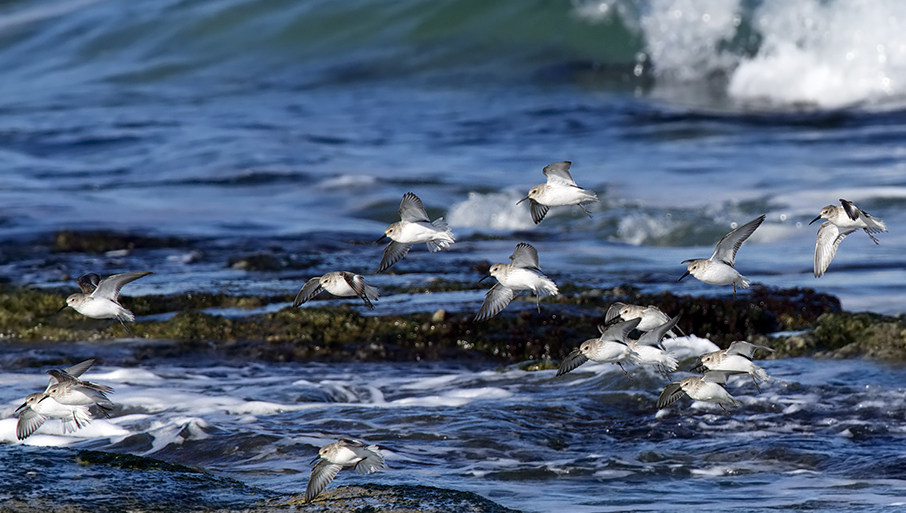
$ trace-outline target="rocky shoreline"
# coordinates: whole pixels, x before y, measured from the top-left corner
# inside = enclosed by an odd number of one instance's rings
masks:
[[[626,286],[609,290],[573,288],[554,300],[544,300],[540,314],[534,308],[508,311],[483,323],[473,322],[471,314],[444,312],[363,316],[347,304],[291,309],[291,296],[237,296],[221,294],[122,297],[123,304],[137,315],[139,321],[129,326],[133,338],[175,341],[175,344],[149,345],[147,351],[203,351],[273,361],[397,361],[485,359],[507,364],[529,361],[558,361],[581,342],[596,335],[596,326],[604,322],[606,310],[613,301],[657,306],[669,313],[683,313],[679,326],[685,332],[708,338],[723,347],[738,339],[775,348],[772,358],[807,356],[834,358],[864,357],[906,362],[906,322],[904,318],[842,311],[837,298],[808,289],[773,289],[756,287],[738,299],[706,298],[670,294],[644,295]],[[118,322],[90,320],[69,309],[57,313],[71,290],[47,290],[7,284],[0,286],[0,337],[16,343],[107,340],[128,336]],[[201,309],[249,310],[249,315],[220,316]],[[259,313],[262,306],[286,306],[269,313]],[[456,284],[437,284],[442,291]],[[142,320],[153,315],[159,320]],[[413,292],[429,292],[420,287]]]

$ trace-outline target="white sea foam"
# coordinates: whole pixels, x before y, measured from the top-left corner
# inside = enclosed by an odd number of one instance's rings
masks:
[[[462,389],[452,390],[443,394],[418,397],[410,397],[392,401],[387,405],[392,406],[410,406],[433,407],[437,406],[454,407],[462,406],[478,400],[504,399],[512,397],[512,393],[502,389],[494,387],[483,387],[474,389]]]
[[[822,107],[836,108],[867,102],[873,103],[906,93],[906,3],[898,1],[857,0],[841,2],[826,2],[815,0],[790,1],[765,2],[755,15],[754,24],[763,39],[757,55],[742,60],[732,74],[728,89],[729,95],[743,99],[763,99],[786,104],[806,103]]]
[[[709,340],[692,334],[687,336],[663,339],[662,344],[667,352],[679,361],[697,357],[703,354],[719,350],[718,346]]]
[[[515,204],[524,196],[514,189],[508,189],[502,192],[485,194],[471,192],[468,199],[452,205],[447,213],[446,218],[451,227],[466,227],[497,230],[524,230],[534,227],[527,202],[517,205]]]

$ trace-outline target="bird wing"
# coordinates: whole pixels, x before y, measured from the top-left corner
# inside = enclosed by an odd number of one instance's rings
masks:
[[[845,212],[850,219],[854,221],[858,219],[860,211],[853,203],[849,201],[844,199],[839,199],[842,205]]]
[[[65,372],[71,376],[76,377],[80,376],[92,366],[96,362],[96,358],[91,358],[65,369]]]
[[[538,202],[533,199],[530,199],[530,204],[531,216],[534,223],[537,224],[541,222],[549,210],[549,207]]]
[[[25,407],[19,412],[19,416],[17,424],[17,439],[22,440],[34,433],[37,429],[41,427],[46,420],[44,416],[36,412],[31,407]]]
[[[374,307],[371,303],[371,298],[376,300],[379,296],[379,293],[376,288],[369,285],[365,282],[363,277],[350,272],[343,272],[343,276],[346,283],[370,308],[374,309]]]
[[[320,283],[321,277],[314,277],[307,281],[300,290],[295,298],[292,306],[297,307],[303,303],[308,301],[321,292],[323,288]]]
[[[608,326],[597,326],[601,334],[600,337],[601,340],[610,340],[614,341],[625,342],[627,336],[632,330],[636,328],[641,321],[641,316],[627,321],[621,321]]]
[[[611,324],[621,319],[621,310],[627,304],[620,302],[614,302],[608,309],[606,313],[605,320],[605,324]]]
[[[643,334],[639,339],[637,343],[641,345],[655,346],[659,345],[668,332],[671,331],[678,321],[681,315],[677,315],[661,325]]]
[[[512,263],[515,267],[532,269],[541,272],[537,251],[534,247],[527,243],[522,242],[517,244],[512,255],[509,257]]]
[[[94,292],[100,282],[100,278],[97,274],[93,273],[86,273],[78,278],[76,280],[79,287],[83,294],[90,294]]]
[[[309,481],[307,485],[304,497],[304,502],[310,502],[326,488],[326,487],[335,477],[343,466],[332,463],[322,458],[315,466],[312,471]]]
[[[354,469],[359,475],[369,474],[379,470],[385,468],[385,464],[383,456],[380,451],[377,445],[370,445],[354,452],[358,454],[366,456],[357,463]]]
[[[571,165],[571,161],[559,161],[545,166],[542,172],[546,176],[548,184],[555,185],[569,185],[577,187],[577,185],[568,171]]]
[[[97,287],[91,295],[93,297],[106,298],[115,301],[119,294],[122,287],[126,284],[153,273],[151,272],[133,272],[120,274],[110,276],[100,281]]]
[[[560,376],[573,370],[584,363],[588,361],[587,357],[578,347],[569,353],[569,354],[563,361],[558,369],[556,376]]]
[[[498,283],[491,288],[487,293],[485,298],[478,312],[475,317],[474,321],[482,321],[490,318],[494,316],[504,309],[512,300],[515,294],[513,289]]]
[[[657,408],[659,409],[663,408],[679,399],[683,394],[683,390],[680,382],[672,382],[666,386],[660,395],[657,401]]]
[[[715,370],[707,370],[703,375],[701,379],[706,382],[714,383],[722,385],[726,384],[727,379],[730,375],[739,374],[743,374],[747,372],[743,371]]]
[[[414,194],[408,191],[403,197],[398,212],[402,221],[413,222],[430,222],[421,200]]]
[[[384,271],[407,255],[413,244],[411,243],[403,243],[392,241],[386,246],[377,272],[379,273]]]
[[[760,349],[766,350],[770,352],[774,352],[774,349],[764,346],[754,344],[744,341],[735,341],[728,347],[725,354],[730,355],[739,355],[751,359],[753,356],[755,350]]]
[[[827,220],[820,226],[817,236],[814,259],[814,275],[816,278],[824,275],[829,265],[834,257],[839,245],[846,236],[854,230],[840,231],[839,227]]]
[[[760,225],[766,219],[764,214],[730,232],[719,241],[711,258],[712,261],[721,261],[732,267],[735,262],[736,253],[741,245]]]

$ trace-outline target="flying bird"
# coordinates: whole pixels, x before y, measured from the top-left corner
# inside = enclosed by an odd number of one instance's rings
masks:
[[[377,272],[382,272],[406,256],[413,245],[417,243],[426,243],[430,251],[434,252],[447,248],[456,241],[453,234],[442,217],[432,222],[429,219],[422,202],[415,194],[408,192],[403,196],[398,212],[402,220],[389,225],[382,236],[376,241],[379,242],[385,238],[390,238],[391,242],[386,246],[380,263]]]
[[[90,275],[85,275],[79,279],[80,288],[83,292],[70,295],[66,300],[67,305],[62,308],[71,307],[81,314],[91,318],[100,319],[110,319],[115,318],[119,320],[125,330],[130,333],[125,321],[134,322],[135,318],[134,314],[118,302],[118,296],[122,287],[126,284],[153,273],[149,272],[132,272],[114,275],[99,281],[90,294],[84,291],[90,289],[91,280],[87,280],[83,283],[82,279]]]
[[[498,282],[488,292],[474,320],[479,321],[489,319],[504,309],[515,296],[516,292],[524,290],[530,290],[536,295],[538,308],[540,313],[540,298],[552,295],[557,295],[559,291],[555,283],[544,275],[540,268],[537,250],[528,243],[519,243],[510,257],[511,264],[497,263],[491,266],[487,275],[478,281],[483,280],[490,276],[496,278]]]
[[[372,473],[385,467],[383,456],[377,445],[367,445],[362,441],[343,438],[336,442],[320,447],[319,456],[314,459],[312,463],[320,459],[313,469],[304,496],[304,502],[308,503],[317,497],[335,477],[342,468],[354,468],[357,473],[361,475]]]
[[[673,382],[667,385],[659,397],[657,403],[657,408],[661,409],[674,402],[684,394],[697,401],[709,402],[718,405],[729,417],[730,415],[724,405],[739,406],[739,402],[729,394],[723,386],[726,382],[729,373],[724,371],[708,371],[702,376],[693,376],[687,377],[677,382]]]
[[[820,227],[818,231],[814,259],[814,276],[818,278],[824,275],[840,244],[845,237],[860,228],[878,245],[879,241],[871,234],[876,233],[887,232],[886,224],[880,219],[874,217],[857,207],[849,201],[840,198],[841,206],[829,205],[823,208],[818,216],[808,224],[811,224],[821,219],[827,219]]]
[[[363,300],[366,306],[374,310],[372,300],[377,300],[380,294],[377,288],[368,284],[362,276],[349,272],[331,272],[318,277],[312,278],[305,283],[295,298],[292,306],[297,307],[311,299],[322,291],[325,290],[335,296],[342,297],[352,297],[356,296]]]
[[[579,187],[573,179],[568,171],[571,165],[571,161],[561,161],[547,165],[542,171],[547,179],[547,183],[534,186],[530,190],[527,196],[518,201],[517,205],[529,199],[532,219],[536,225],[540,223],[552,206],[578,205],[591,218],[591,213],[584,205],[588,203],[600,201],[595,193]]]
[[[735,269],[735,259],[737,252],[742,244],[760,225],[765,219],[765,215],[762,215],[732,231],[719,241],[711,257],[707,259],[695,259],[685,260],[681,263],[689,263],[687,270],[678,280],[679,281],[690,274],[704,283],[719,285],[733,285],[734,297],[736,299],[736,287],[748,288],[750,284],[749,280]]]

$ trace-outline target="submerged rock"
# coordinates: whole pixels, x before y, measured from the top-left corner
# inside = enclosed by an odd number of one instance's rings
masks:
[[[240,511],[255,513],[302,511],[377,511],[393,513],[475,512],[504,513],[514,512],[474,493],[425,486],[387,485],[340,486],[327,489],[311,505],[300,502],[306,481],[300,478],[300,495],[290,495],[247,485],[235,480],[216,476],[199,469],[137,455],[61,448],[3,444],[0,448],[0,471],[5,477],[0,483],[1,510],[5,512],[26,513],[64,512],[73,513],[100,513],[130,511],[190,512],[221,513]]]

